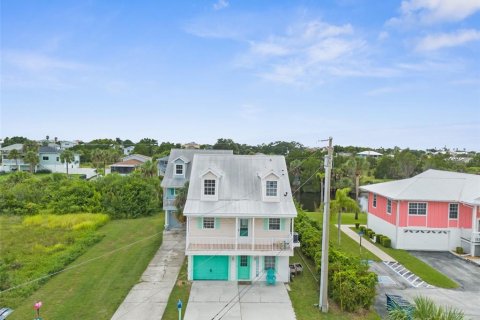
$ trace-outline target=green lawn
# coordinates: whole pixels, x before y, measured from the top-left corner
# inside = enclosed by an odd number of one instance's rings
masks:
[[[315,279],[306,266],[308,264],[313,273],[315,273],[315,268],[312,262],[304,256],[300,256],[300,250],[296,248],[294,257],[290,257],[290,263],[300,262],[304,267],[303,274],[296,276],[290,284],[291,291],[289,293],[296,316],[297,320],[329,319],[334,320],[361,319],[366,319],[375,320],[381,318],[373,311],[364,311],[357,313],[345,313],[340,311],[333,302],[330,302],[329,312],[327,314],[323,314],[319,311],[318,306],[314,306],[319,303],[319,282]]]
[[[187,271],[187,258],[185,258],[184,262],[177,278],[177,281],[171,292],[165,311],[163,315],[162,320],[174,320],[178,319],[178,315],[177,302],[180,299],[182,302],[182,318],[187,307],[190,292],[191,288],[191,282],[187,281],[188,276]]]
[[[43,318],[50,320],[77,319],[110,319],[131,288],[138,280],[160,245],[162,240],[163,213],[152,217],[127,220],[115,220],[102,227],[99,232],[104,234],[104,238],[71,264],[70,267],[86,263],[76,268],[66,271],[55,276],[22,303],[9,318],[9,320],[32,318],[33,314],[32,306],[34,301],[42,300],[43,304],[42,313]],[[136,242],[144,238],[144,241]]]
[[[334,247],[338,248],[342,251],[350,254],[353,256],[358,256],[364,259],[372,260],[376,261],[380,261],[380,259],[369,251],[363,248],[361,252],[360,251],[359,244],[349,237],[345,233],[341,232],[341,238],[340,245],[338,245],[338,229],[333,220],[330,220],[330,241]],[[314,212],[308,212],[307,214],[311,219],[319,221],[322,224],[323,214]],[[351,224],[349,221],[354,219],[354,215],[349,213],[342,215],[342,222],[346,220],[346,224]],[[358,221],[362,224],[366,223],[366,219],[365,214],[361,214]]]

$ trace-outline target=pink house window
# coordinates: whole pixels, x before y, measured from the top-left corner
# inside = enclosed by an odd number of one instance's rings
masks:
[[[409,215],[426,215],[427,211],[427,203],[421,202],[410,202],[409,205],[409,210],[408,208]]]
[[[392,203],[391,199],[387,199],[387,206],[386,210],[388,214],[391,214],[392,210]]]
[[[376,208],[377,206],[377,195],[375,194],[373,194],[373,201],[372,206]]]
[[[458,219],[458,204],[456,203],[453,203],[449,204],[449,219]]]

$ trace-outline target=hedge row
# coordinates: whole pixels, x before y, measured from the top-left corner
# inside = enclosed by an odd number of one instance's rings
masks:
[[[375,286],[377,282],[377,277],[375,273],[368,271],[368,264],[355,257],[349,255],[334,248],[330,244],[329,253],[329,296],[339,305],[342,310],[353,312],[360,308],[369,309],[374,302],[375,294]],[[321,246],[322,230],[319,224],[310,219],[304,212],[299,211],[295,225],[295,229],[299,234],[302,252],[314,261],[318,272],[321,272]]]

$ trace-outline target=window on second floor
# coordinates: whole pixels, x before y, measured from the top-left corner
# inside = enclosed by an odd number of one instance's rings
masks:
[[[427,204],[423,202],[410,202],[409,205],[408,211],[410,215],[426,215],[427,213]]]
[[[377,195],[375,194],[373,194],[373,201],[372,205],[375,209],[377,206]]]
[[[204,195],[215,195],[216,188],[215,187],[216,181],[212,179],[205,179],[204,182]]]
[[[280,230],[280,218],[269,218],[269,230]]]
[[[387,207],[386,209],[388,214],[391,214],[392,212],[392,203],[391,199],[387,199]]]
[[[211,217],[204,217],[203,220],[203,229],[214,229],[215,227],[215,218]]]
[[[449,219],[458,219],[458,204],[456,203],[453,203],[449,204]]]
[[[276,197],[277,195],[277,181],[266,181],[266,196],[271,197]]]
[[[49,157],[48,156],[44,156],[43,155],[42,160],[49,160]]]
[[[175,174],[178,175],[183,175],[184,168],[182,164],[176,164],[175,167]]]

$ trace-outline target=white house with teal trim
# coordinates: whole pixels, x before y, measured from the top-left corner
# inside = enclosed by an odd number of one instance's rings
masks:
[[[290,282],[289,256],[293,256],[293,248],[299,246],[298,240],[294,242],[294,219],[297,215],[292,196],[285,159],[283,156],[255,155],[251,156],[235,155],[209,155],[197,154],[193,157],[188,194],[184,214],[187,218],[186,243],[186,254],[188,258],[188,280],[265,281],[268,269],[274,269],[276,281]]]
[[[183,187],[190,177],[192,162],[195,154],[233,154],[233,150],[208,150],[186,149],[172,149],[168,158],[168,159],[161,158],[159,162],[159,175],[164,175],[161,184],[163,191],[163,209],[165,212],[165,227],[167,230],[173,228],[178,228],[182,226],[178,221],[176,217],[176,213],[177,209],[174,204],[176,194],[178,189]]]

